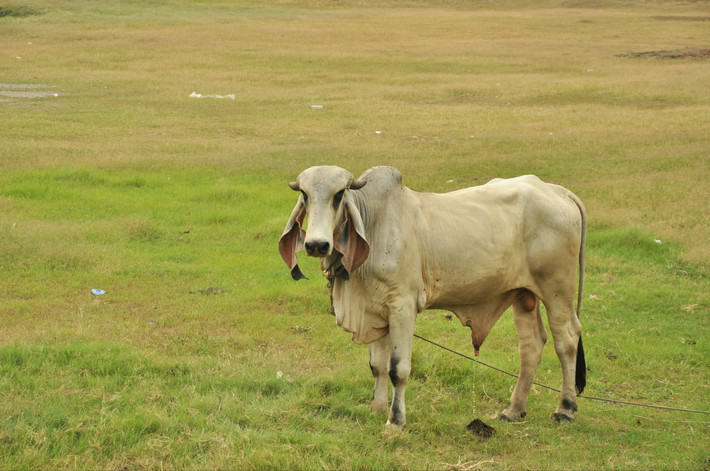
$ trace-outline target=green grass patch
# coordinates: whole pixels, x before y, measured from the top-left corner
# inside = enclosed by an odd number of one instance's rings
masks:
[[[708,411],[710,226],[707,222],[710,92],[706,59],[632,60],[619,52],[703,49],[706,22],[668,19],[707,16],[700,3],[556,2],[290,2],[90,2],[40,0],[1,6],[5,61],[0,97],[0,469],[521,469],[706,469],[710,431],[704,416],[615,405],[580,398],[578,415],[571,425],[552,421],[557,394],[533,386],[525,421],[511,426],[488,419],[505,408],[515,380],[417,340],[407,398],[408,426],[400,433],[384,428],[385,417],[369,413],[372,382],[366,346],[353,345],[328,314],[328,293],[317,261],[301,256],[300,265],[310,279],[294,283],[278,253],[277,243],[296,198],[286,184],[308,165],[336,164],[358,174],[372,165],[395,165],[414,190],[443,192],[484,183],[490,179],[532,173],[570,188],[584,200],[589,216],[586,281],[581,318],[589,367],[587,395]],[[491,330],[480,359],[514,373],[519,368],[517,337],[510,312]],[[471,355],[469,331],[442,311],[420,313],[416,333]],[[535,380],[558,388],[561,368],[549,340]],[[464,428],[476,416],[495,426],[496,436],[482,442]],[[236,98],[190,98],[192,92]],[[39,89],[52,93],[16,94]]]

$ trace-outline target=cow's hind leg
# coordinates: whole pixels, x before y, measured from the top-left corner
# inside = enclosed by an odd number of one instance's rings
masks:
[[[371,405],[373,412],[386,412],[388,407],[388,395],[389,369],[391,346],[390,336],[388,335],[380,339],[369,344],[370,362],[370,366],[374,379],[374,390]]]
[[[540,362],[542,351],[547,339],[547,335],[540,314],[540,303],[531,292],[525,290],[517,297],[513,304],[514,320],[519,339],[520,367],[520,373],[509,403],[503,413],[499,416],[500,420],[509,421],[516,421],[525,417],[528,397],[536,370]]]
[[[556,295],[550,300],[545,302],[550,328],[554,341],[555,349],[561,365],[563,378],[560,402],[554,415],[555,420],[566,421],[572,420],[573,414],[577,411],[576,392],[575,388],[578,346],[581,333],[581,325],[574,310],[572,297],[567,298],[561,295]]]

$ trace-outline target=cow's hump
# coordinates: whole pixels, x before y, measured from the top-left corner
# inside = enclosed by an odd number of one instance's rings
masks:
[[[402,176],[399,170],[393,167],[385,166],[377,166],[366,170],[359,178],[359,180],[367,181],[367,185],[364,188],[368,194],[386,194],[394,188],[402,187]]]

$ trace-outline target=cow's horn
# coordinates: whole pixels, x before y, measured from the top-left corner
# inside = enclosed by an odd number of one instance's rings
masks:
[[[295,182],[291,182],[288,184],[291,189],[295,191],[300,191],[300,186],[298,182],[297,181]]]
[[[368,181],[360,180],[354,180],[352,184],[351,184],[349,188],[353,190],[357,190],[362,188],[363,187],[364,187],[367,182]]]

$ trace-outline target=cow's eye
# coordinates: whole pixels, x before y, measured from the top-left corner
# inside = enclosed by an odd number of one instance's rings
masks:
[[[333,201],[334,206],[339,206],[339,205],[342,200],[344,194],[344,190],[341,190],[335,194]]]

